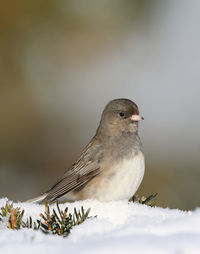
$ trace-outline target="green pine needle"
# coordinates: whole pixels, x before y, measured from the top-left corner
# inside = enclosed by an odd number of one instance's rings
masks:
[[[45,205],[45,209],[44,214],[40,214],[41,220],[32,221],[31,215],[26,221],[23,221],[24,210],[21,210],[21,208],[13,208],[13,203],[6,202],[5,206],[0,208],[0,221],[4,217],[9,216],[8,228],[13,229],[30,228],[36,230],[40,230],[44,233],[48,234],[49,233],[56,234],[64,237],[68,236],[74,226],[79,225],[87,219],[89,215],[90,210],[89,208],[86,212],[82,206],[80,211],[74,208],[74,213],[72,214],[68,212],[68,206],[62,211],[59,206],[58,202],[56,203],[57,211],[54,208],[52,213],[51,213],[49,205],[46,200]]]

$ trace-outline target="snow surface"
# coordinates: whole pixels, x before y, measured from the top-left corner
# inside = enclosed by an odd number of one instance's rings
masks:
[[[151,207],[134,203],[129,203],[125,201],[102,203],[95,200],[88,200],[74,203],[67,203],[60,206],[63,210],[67,205],[72,212],[74,207],[79,208],[83,205],[85,209],[91,208],[90,216],[98,216],[87,220],[83,224],[76,226],[68,237],[64,238],[57,236],[48,234],[44,234],[40,231],[35,231],[31,229],[22,229],[18,231],[11,230],[6,228],[6,220],[0,223],[0,254],[24,254],[41,253],[45,254],[58,253],[87,253],[96,254],[113,253],[118,254],[123,253],[152,254],[162,253],[185,254],[200,253],[200,208],[188,212],[174,209],[155,207]],[[24,219],[31,215],[34,220],[39,219],[39,214],[44,212],[44,206],[30,203],[15,203],[14,206],[23,208],[25,210]],[[0,199],[0,207],[5,205],[7,199]]]

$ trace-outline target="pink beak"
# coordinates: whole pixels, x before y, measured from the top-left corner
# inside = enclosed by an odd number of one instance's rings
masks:
[[[134,121],[137,121],[144,120],[144,118],[142,116],[134,114],[135,115],[133,115],[129,118]]]

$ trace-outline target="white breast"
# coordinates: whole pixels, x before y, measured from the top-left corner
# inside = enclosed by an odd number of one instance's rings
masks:
[[[113,165],[113,169],[112,171],[114,172],[109,178],[107,181],[104,181],[104,188],[101,188],[101,190],[97,195],[96,199],[97,198],[102,201],[108,201],[117,200],[128,199],[132,197],[135,193],[140,185],[144,175],[145,166],[144,161],[144,157],[142,152],[140,152],[136,155],[135,155],[130,159],[122,161],[123,162],[118,165]]]

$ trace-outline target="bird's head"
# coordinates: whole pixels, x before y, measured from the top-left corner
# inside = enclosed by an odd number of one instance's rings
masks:
[[[135,103],[128,99],[116,99],[111,101],[106,105],[106,106],[102,114],[100,125],[98,130],[102,133],[102,131],[105,135],[112,136],[116,136],[123,132],[137,133],[138,127],[138,123],[139,121],[144,119],[139,113],[139,109]]]

